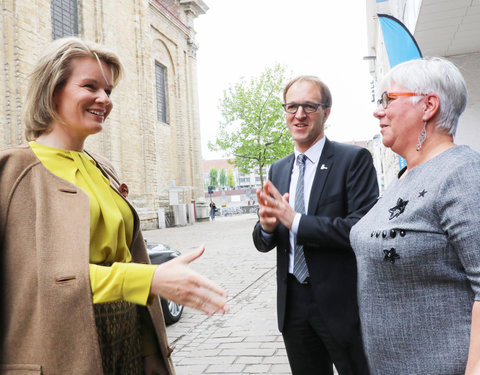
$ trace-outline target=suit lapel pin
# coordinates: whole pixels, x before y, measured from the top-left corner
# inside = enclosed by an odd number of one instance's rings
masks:
[[[326,164],[322,164],[320,168],[322,170],[327,170],[328,168],[328,167],[324,165]]]

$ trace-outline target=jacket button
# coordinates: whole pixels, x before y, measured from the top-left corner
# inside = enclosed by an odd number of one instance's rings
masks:
[[[382,238],[386,238],[387,236],[387,231],[386,230],[382,232]]]
[[[406,231],[404,230],[400,230],[399,233],[401,237],[404,237],[406,235]]]
[[[128,194],[129,194],[129,190],[127,185],[123,183],[122,183],[119,188],[119,191],[124,198],[127,198]]]
[[[380,231],[377,231],[376,234],[375,234],[377,238],[379,237],[380,233]]]
[[[390,237],[393,238],[397,237],[396,236],[396,231],[395,229],[391,229],[390,233]]]

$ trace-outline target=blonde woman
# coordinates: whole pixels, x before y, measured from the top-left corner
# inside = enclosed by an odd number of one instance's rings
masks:
[[[213,314],[226,312],[226,292],[215,284],[188,268],[188,264],[202,254],[203,248],[158,266],[150,265],[136,212],[124,195],[119,179],[110,163],[102,157],[83,150],[86,138],[101,131],[113,105],[110,95],[123,73],[118,56],[101,46],[75,38],[55,40],[45,51],[34,69],[27,91],[25,118],[27,145],[0,152],[0,251],[4,258],[1,272],[4,276],[4,284],[0,291],[5,311],[1,373],[28,371],[33,374],[174,374],[158,296]]]

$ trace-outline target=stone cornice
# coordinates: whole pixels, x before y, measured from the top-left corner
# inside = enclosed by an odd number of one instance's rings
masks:
[[[196,17],[202,14],[205,14],[209,8],[208,7],[204,2],[203,0],[180,0],[180,4],[184,9],[185,11],[189,11]]]
[[[164,16],[188,35],[191,35],[192,31],[187,25],[186,25],[173,13],[158,0],[151,0],[150,3],[164,14]]]

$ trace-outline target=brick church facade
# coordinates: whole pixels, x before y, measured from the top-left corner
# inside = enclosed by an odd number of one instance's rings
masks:
[[[129,197],[138,209],[144,227],[155,227],[158,207],[169,211],[169,189],[181,186],[185,188],[187,203],[203,195],[203,182],[198,103],[194,19],[208,10],[206,4],[201,0],[4,0],[0,9],[0,89],[0,149],[25,142],[21,113],[28,75],[44,47],[55,38],[68,35],[77,35],[81,38],[98,42],[115,51],[120,57],[127,72],[112,94],[114,106],[102,132],[87,139],[86,149],[102,154],[113,162],[121,178],[129,186]]]

